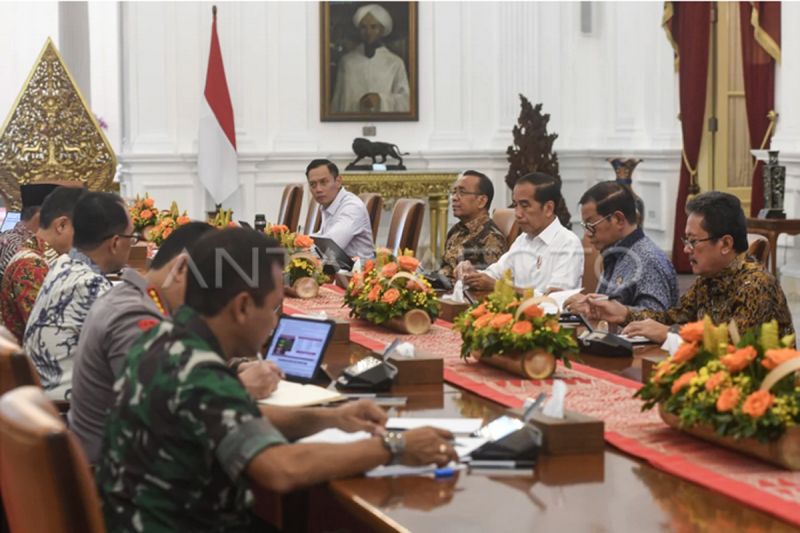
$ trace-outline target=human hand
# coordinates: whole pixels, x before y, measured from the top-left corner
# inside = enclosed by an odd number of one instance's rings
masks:
[[[586,315],[590,312],[589,302],[589,298],[587,295],[579,294],[575,294],[567,299],[564,304],[564,309],[569,312],[575,314]]]
[[[618,324],[625,321],[629,312],[627,308],[616,300],[600,300],[592,298],[590,294],[587,300],[589,305],[589,317],[594,320],[605,320],[611,323]]]
[[[419,466],[434,463],[442,467],[451,461],[459,461],[458,456],[451,443],[454,437],[449,431],[431,427],[423,427],[403,432],[406,447],[400,458],[401,464],[412,466]]]
[[[380,108],[381,99],[379,94],[375,93],[365,93],[361,98],[359,102],[359,106],[362,111],[378,111]]]
[[[388,417],[384,411],[372,401],[364,399],[348,403],[332,410],[334,417],[333,426],[347,432],[366,431],[372,434],[382,434]]]
[[[245,388],[252,397],[257,400],[268,397],[277,387],[280,380],[285,377],[281,369],[274,363],[270,361],[248,361],[240,364],[238,368],[238,376]]]
[[[465,286],[473,290],[483,292],[489,292],[493,290],[496,282],[496,280],[487,274],[473,271],[464,275],[463,280]]]
[[[643,336],[656,343],[662,344],[666,341],[667,335],[670,330],[669,326],[660,323],[652,319],[646,319],[644,320],[632,322],[625,327],[621,333],[627,336]]]

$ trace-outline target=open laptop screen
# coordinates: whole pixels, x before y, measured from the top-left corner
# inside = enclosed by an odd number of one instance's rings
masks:
[[[21,218],[21,214],[18,212],[7,212],[5,217],[0,228],[0,232],[7,231],[13,229],[15,225],[19,222]]]
[[[321,364],[323,355],[331,336],[334,326],[332,322],[298,317],[281,316],[278,322],[265,358],[277,364],[286,375],[287,381],[306,382],[313,380],[318,371]]]

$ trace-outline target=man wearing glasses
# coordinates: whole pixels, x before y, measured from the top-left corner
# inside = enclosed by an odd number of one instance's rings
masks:
[[[693,272],[699,276],[690,289],[680,299],[678,305],[664,311],[636,311],[613,300],[603,301],[589,300],[592,318],[603,319],[615,324],[628,324],[622,332],[627,335],[641,335],[662,344],[671,330],[676,330],[679,325],[698,320],[708,315],[715,324],[724,324],[734,319],[741,333],[774,319],[779,323],[780,336],[793,333],[792,319],[785,296],[777,280],[758,261],[745,255],[748,246],[745,216],[738,198],[730,194],[713,191],[697,196],[687,204],[688,216],[683,241]]]
[[[78,187],[57,187],[44,199],[39,214],[39,226],[36,232],[11,259],[6,268],[0,287],[0,312],[4,324],[15,337],[17,344],[22,339],[28,319],[44,280],[50,268],[60,255],[67,253],[72,247],[73,232],[72,219],[75,204],[87,191],[82,185]]]
[[[675,269],[663,251],[637,226],[637,213],[635,196],[629,188],[614,181],[607,181],[596,184],[586,191],[580,200],[582,225],[591,244],[601,253],[603,262],[603,273],[594,294],[574,296],[567,301],[567,308],[574,313],[589,314],[589,299],[605,296],[635,310],[665,310],[675,305],[678,299],[678,289]]]
[[[127,262],[130,248],[140,237],[133,233],[132,224],[123,200],[113,193],[88,192],[75,204],[72,222],[74,233],[72,250],[58,258],[45,278],[29,318],[23,340],[25,350],[32,360],[39,374],[43,388],[51,399],[69,399],[75,350],[86,315],[94,302],[112,286],[105,274],[119,271]]]
[[[490,217],[489,213],[494,193],[492,182],[485,174],[472,170],[466,170],[456,181],[451,191],[453,215],[460,221],[448,231],[440,272],[451,279],[455,279],[455,268],[462,261],[468,261],[476,268],[482,269],[497,261],[507,250],[506,238]]]

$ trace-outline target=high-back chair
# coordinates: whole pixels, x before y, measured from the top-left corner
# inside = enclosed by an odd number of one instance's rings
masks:
[[[75,532],[100,533],[105,531],[100,502],[87,459],[75,437],[66,428],[55,407],[39,387],[23,386],[0,396],[0,480],[4,508],[11,531],[35,533],[60,533]]]
[[[771,251],[769,242],[763,235],[748,233],[747,235],[749,246],[748,245],[747,255],[752,256],[762,263],[766,269],[769,264],[770,253]]]
[[[298,184],[292,185],[291,184],[284,187],[279,212],[276,223],[286,225],[292,233],[296,231],[299,220],[303,193],[303,186]]]
[[[499,208],[494,210],[491,218],[506,237],[507,242],[507,246],[510,246],[519,235],[520,231],[519,225],[515,219],[514,209],[510,208]]]
[[[310,234],[317,232],[321,228],[322,214],[321,207],[311,195],[309,202],[305,221],[305,225],[303,228],[303,233]]]
[[[397,200],[393,209],[389,232],[387,239],[386,247],[396,253],[405,249],[411,249],[416,255],[423,222],[425,203],[423,200],[415,199],[403,199]]]
[[[381,195],[377,193],[363,193],[358,196],[365,204],[370,218],[374,244],[376,241],[379,229],[383,206],[383,200]]]
[[[38,374],[35,370],[31,361],[18,345],[0,336],[0,395],[17,387],[29,385],[40,386]]]

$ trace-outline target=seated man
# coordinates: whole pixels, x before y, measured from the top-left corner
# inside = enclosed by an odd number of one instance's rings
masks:
[[[45,277],[51,266],[60,255],[68,252],[72,246],[73,231],[72,220],[74,205],[87,190],[83,188],[59,187],[48,195],[41,207],[39,215],[39,227],[35,235],[22,246],[7,265],[0,287],[0,314],[5,325],[19,342],[23,337],[27,321]]]
[[[2,280],[6,267],[12,258],[19,250],[24,243],[34,237],[39,227],[39,215],[40,207],[47,195],[55,189],[58,185],[42,183],[32,183],[19,186],[22,206],[20,220],[12,229],[0,234],[0,280]]]
[[[327,159],[315,159],[307,166],[306,175],[310,192],[321,207],[322,219],[320,230],[312,236],[317,236],[331,239],[350,257],[370,258],[374,256],[374,244],[370,219],[365,205],[358,196],[345,190],[337,166]],[[310,233],[314,228],[306,228]]]
[[[84,320],[94,301],[112,287],[105,274],[118,271],[126,264],[131,246],[138,237],[133,234],[133,228],[126,208],[121,198],[113,193],[88,192],[76,203],[73,216],[74,237],[72,250],[57,259],[45,278],[29,318],[23,339],[24,349],[33,361],[48,396],[54,400],[69,400],[75,351]]]
[[[96,463],[99,459],[107,412],[114,399],[113,385],[124,369],[127,354],[136,339],[182,305],[184,300],[187,274],[191,258],[183,252],[214,227],[202,222],[191,222],[176,229],[162,244],[144,277],[131,267],[123,270],[122,281],[96,301],[86,318],[79,338],[73,373],[71,405],[68,415],[70,427],[78,437],[91,463]],[[237,366],[238,376],[250,394],[256,399],[267,397],[274,391],[281,376],[280,370],[271,362],[263,361],[241,362]]]
[[[604,270],[594,295],[576,295],[567,300],[568,311],[588,315],[589,309],[588,299],[594,296],[604,295],[636,310],[648,309],[665,310],[677,304],[678,294],[676,271],[666,255],[637,225],[637,215],[635,197],[630,189],[614,181],[597,183],[585,192],[580,200],[582,224],[591,243],[602,254]]]
[[[564,202],[559,181],[549,175],[537,172],[520,177],[513,190],[513,199],[516,219],[522,232],[509,249],[499,260],[482,271],[476,271],[468,261],[458,265],[456,275],[462,274],[466,286],[477,291],[492,291],[496,280],[501,278],[506,270],[511,270],[515,286],[519,288],[535,288],[544,293],[579,288],[583,272],[584,252],[580,241],[574,233],[562,225],[556,214],[560,204]]]
[[[462,261],[470,261],[474,268],[482,269],[496,262],[507,249],[506,239],[502,232],[492,220],[489,214],[494,192],[492,182],[485,174],[471,170],[463,172],[455,183],[451,192],[453,215],[460,221],[448,231],[440,272],[451,279],[455,279],[455,268]]]
[[[276,312],[283,295],[283,253],[276,253],[278,242],[259,233],[237,228],[206,234],[190,251],[196,267],[187,278],[186,305],[138,340],[129,354],[123,376],[116,384],[117,397],[108,418],[97,479],[107,530],[222,531],[245,531],[250,523],[251,485],[255,483],[271,491],[286,492],[339,477],[351,476],[392,461],[410,465],[436,463],[441,465],[457,458],[448,432],[427,427],[400,433],[384,433],[386,414],[373,403],[364,400],[335,408],[284,408],[257,406],[226,363],[227,359],[255,354],[265,343],[277,320]],[[334,426],[347,431],[365,430],[378,436],[347,444],[289,444],[288,441]]]
[[[671,329],[676,331],[679,325],[699,320],[708,315],[715,324],[725,324],[734,319],[741,333],[773,319],[777,320],[781,336],[793,332],[792,320],[785,296],[777,280],[757,261],[744,255],[748,247],[746,221],[739,199],[731,194],[712,191],[697,196],[687,204],[688,216],[683,241],[694,273],[699,276],[689,290],[680,299],[678,305],[664,311],[645,310],[636,311],[616,301],[597,301],[590,299],[591,317],[617,324],[627,324],[622,333],[629,335],[641,335],[659,343],[663,343]]]

